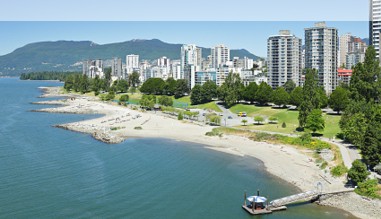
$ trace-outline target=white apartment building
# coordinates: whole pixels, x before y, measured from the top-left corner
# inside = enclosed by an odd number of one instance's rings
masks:
[[[138,55],[131,54],[126,56],[126,70],[127,74],[131,74],[133,71],[137,71],[139,68],[139,55]]]
[[[337,85],[338,53],[338,32],[336,28],[327,27],[325,22],[319,22],[313,27],[305,29],[305,68],[311,69],[315,69],[318,71],[318,75],[319,85],[323,87],[327,94],[331,94],[335,89]]]
[[[201,70],[202,56],[202,49],[193,44],[188,44],[190,45],[183,45],[181,48],[181,67],[180,78],[178,79],[182,79],[184,78],[184,74],[185,66],[189,65],[193,65],[196,69],[197,71]]]
[[[296,85],[300,86],[300,81],[302,70],[301,62],[302,60],[301,52],[302,40],[293,35],[290,34],[290,31],[286,30],[281,30],[278,35],[270,36],[268,39],[268,78],[269,84],[272,88],[276,88],[284,85],[288,80],[292,80]]]
[[[226,62],[230,60],[230,50],[229,48],[222,44],[220,44],[211,49],[212,68],[218,68],[226,64]]]
[[[370,2],[370,11],[369,16],[370,14],[369,23],[369,35],[370,45],[373,45],[376,51],[377,57],[380,58],[379,54],[380,52],[380,41],[381,21],[381,0],[369,0]]]
[[[99,78],[103,78],[104,77],[103,66],[103,61],[100,59],[96,59],[98,60],[91,60],[83,61],[83,75],[87,75],[90,78],[95,78],[97,75]]]

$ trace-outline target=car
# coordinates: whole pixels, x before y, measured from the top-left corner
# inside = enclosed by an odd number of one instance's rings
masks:
[[[219,116],[223,116],[223,113],[219,113]]]
[[[246,117],[247,116],[246,112],[243,112],[241,115],[241,117]]]
[[[205,116],[206,115],[205,111],[203,114],[202,112],[202,116]]]
[[[232,116],[228,116],[228,119],[233,119]]]

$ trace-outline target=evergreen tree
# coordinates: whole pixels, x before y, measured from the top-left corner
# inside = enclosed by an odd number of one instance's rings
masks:
[[[363,145],[361,152],[365,163],[369,165],[371,169],[372,168],[381,162],[381,113],[377,113],[374,118],[374,119],[371,120],[367,130],[366,130],[364,138],[364,147]]]
[[[189,89],[187,80],[183,79],[180,79],[176,81],[175,94],[174,92],[175,98],[179,98],[184,96],[187,93],[189,93]]]
[[[300,127],[304,127],[307,121],[307,118],[310,113],[313,109],[317,109],[320,108],[320,98],[318,93],[317,76],[317,71],[314,69],[307,69],[307,70],[305,78],[305,83],[303,89],[303,100],[299,107],[299,125]]]
[[[367,170],[366,165],[359,160],[355,160],[352,164],[352,166],[348,172],[348,176],[357,186],[357,184],[365,181],[367,177],[370,173]]]
[[[230,107],[234,105],[238,101],[241,99],[241,93],[243,86],[239,74],[233,74],[231,71],[226,78],[225,81],[222,86],[219,87],[218,92],[218,97],[225,103],[227,107]]]
[[[203,99],[203,94],[202,87],[199,85],[195,85],[192,90],[191,92],[190,101],[191,99],[191,104],[194,105],[200,104],[202,103],[204,98]]]
[[[350,86],[351,95],[352,99],[356,101],[363,100],[370,102],[375,102],[373,101],[379,102],[381,90],[381,85],[380,87],[381,80],[377,80],[381,75],[381,70],[378,58],[376,58],[376,52],[373,46],[369,46],[366,52],[365,59],[364,63],[360,63],[355,66],[351,79]]]

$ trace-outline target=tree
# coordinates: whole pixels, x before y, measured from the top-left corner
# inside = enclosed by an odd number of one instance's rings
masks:
[[[241,93],[243,86],[239,74],[234,73],[230,72],[226,78],[224,83],[219,87],[218,92],[218,97],[225,103],[227,107],[230,107],[234,105],[237,101],[241,99]]]
[[[318,87],[317,89],[317,93],[319,101],[319,108],[326,108],[328,106],[328,102],[329,100],[323,87]]]
[[[265,119],[261,116],[255,116],[254,119],[255,123],[256,121],[258,125],[259,124],[263,122],[264,120]]]
[[[64,84],[64,89],[67,91],[71,91],[73,89],[74,85],[74,77],[75,76],[71,75],[67,77]]]
[[[303,100],[303,88],[301,87],[297,87],[291,92],[290,97],[290,102],[291,104],[297,106],[295,107],[299,107]]]
[[[123,95],[121,95],[119,99],[120,102],[127,102],[129,99],[129,95],[125,94]]]
[[[117,92],[124,93],[126,93],[127,92],[129,87],[129,83],[125,80],[124,79],[120,79],[120,80],[115,81],[116,83],[115,87]]]
[[[168,95],[169,96],[173,96],[175,92],[176,88],[176,80],[171,77],[166,80],[164,90],[164,94]]]
[[[256,93],[258,89],[258,86],[256,82],[252,82],[247,86],[245,87],[244,91],[243,98],[245,101],[249,101],[251,104],[254,100],[255,102],[256,97]]]
[[[342,129],[345,139],[357,146],[362,147],[364,141],[364,137],[367,130],[368,125],[368,121],[363,113],[359,112],[360,113],[355,113],[350,115],[350,116],[347,114],[343,115],[341,120],[339,124],[340,124],[340,128]],[[344,117],[349,117],[345,120],[343,120]]]
[[[361,153],[363,157],[364,161],[371,169],[381,162],[381,113],[378,112],[372,120],[370,120],[370,123],[365,133],[364,140],[364,144],[362,148],[361,146]]]
[[[189,93],[189,89],[187,80],[183,79],[178,79],[180,80],[177,80],[175,89],[175,93],[174,94],[176,99],[182,97],[187,93]]]
[[[191,99],[191,104],[194,105],[200,104],[202,103],[204,98],[203,97],[203,90],[201,86],[199,85],[195,85],[192,90],[191,92],[190,101]]]
[[[202,102],[205,103],[210,102],[215,98],[217,97],[217,86],[215,82],[210,80],[206,82],[202,85],[202,88],[203,98]]]
[[[256,96],[256,100],[258,101],[260,105],[264,105],[271,101],[273,91],[270,85],[269,85],[265,82],[261,82],[261,84],[259,86],[255,96]]]
[[[376,52],[373,46],[369,46],[366,51],[364,64],[360,63],[356,65],[353,71],[350,84],[351,98],[356,101],[363,100],[367,102],[379,102],[381,90],[380,87],[381,80],[377,80],[381,75],[381,69],[379,65],[379,61],[376,57]]]
[[[310,130],[314,133],[317,131],[321,131],[324,130],[325,126],[325,122],[323,117],[322,115],[322,111],[319,109],[313,109],[309,115],[307,117],[305,128],[309,129]]]
[[[167,106],[173,106],[173,101],[172,97],[166,96],[162,96],[160,97],[159,97],[158,101],[160,105]]]
[[[240,122],[242,122],[245,127],[247,122],[249,122],[245,119],[244,119]]]
[[[356,185],[359,183],[364,182],[369,174],[370,174],[367,170],[366,165],[359,160],[355,160],[352,164],[352,166],[348,172],[348,176],[355,184]]]
[[[330,96],[329,101],[329,105],[333,110],[337,112],[337,114],[340,114],[340,111],[344,110],[345,108],[349,103],[349,91],[339,86],[334,90]]]
[[[88,75],[82,75],[80,78],[80,85],[79,90],[82,94],[87,93],[90,89],[90,82],[87,76]]]
[[[91,85],[91,89],[94,93],[96,97],[99,93],[99,92],[102,88],[102,82],[98,75],[95,75],[97,76],[93,79],[95,80],[92,80]]]
[[[159,95],[163,94],[165,83],[163,79],[159,78],[149,78],[148,80],[144,82],[140,89],[141,92],[147,94],[152,94]]]
[[[313,109],[317,109],[320,108],[320,100],[319,96],[317,92],[318,85],[317,84],[317,71],[314,69],[307,69],[305,83],[303,89],[303,100],[300,105],[299,108],[299,114],[298,118],[299,122],[299,126],[303,128],[307,122],[307,118],[310,113]]]
[[[288,94],[290,94],[296,87],[296,85],[294,81],[292,80],[288,80],[283,86],[283,87]]]
[[[139,102],[139,103],[143,108],[152,109],[156,103],[156,96],[152,95],[146,95],[144,94]]]
[[[132,87],[136,88],[140,83],[140,74],[138,72],[134,71],[128,76],[128,84],[131,88]]]
[[[281,107],[285,105],[289,102],[290,96],[283,87],[279,87],[273,92],[272,96],[272,100],[274,104]]]

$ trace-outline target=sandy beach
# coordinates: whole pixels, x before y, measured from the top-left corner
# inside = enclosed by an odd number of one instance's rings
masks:
[[[47,97],[66,96],[63,100],[45,101],[36,102],[39,104],[58,104],[63,106],[36,110],[40,112],[59,113],[92,114],[103,114],[99,118],[65,124],[60,124],[56,127],[89,134],[95,138],[107,143],[118,143],[123,141],[128,138],[138,137],[151,138],[166,138],[203,144],[206,148],[239,156],[251,156],[263,161],[267,171],[272,174],[296,186],[302,191],[314,190],[317,183],[320,182],[323,184],[323,191],[327,192],[332,191],[345,190],[344,185],[345,178],[333,178],[328,171],[321,170],[311,157],[312,153],[298,150],[290,146],[270,144],[263,142],[255,142],[244,137],[225,135],[221,137],[210,137],[205,135],[206,132],[211,131],[214,127],[189,121],[181,121],[171,118],[167,115],[161,113],[147,112],[143,112],[126,107],[100,101],[96,98],[82,95],[70,95],[60,93],[60,88],[49,88],[43,87],[44,94],[40,97]],[[365,199],[353,193],[350,193],[324,200],[321,204],[339,208],[349,212],[358,217],[363,218],[381,218],[381,201]]]

